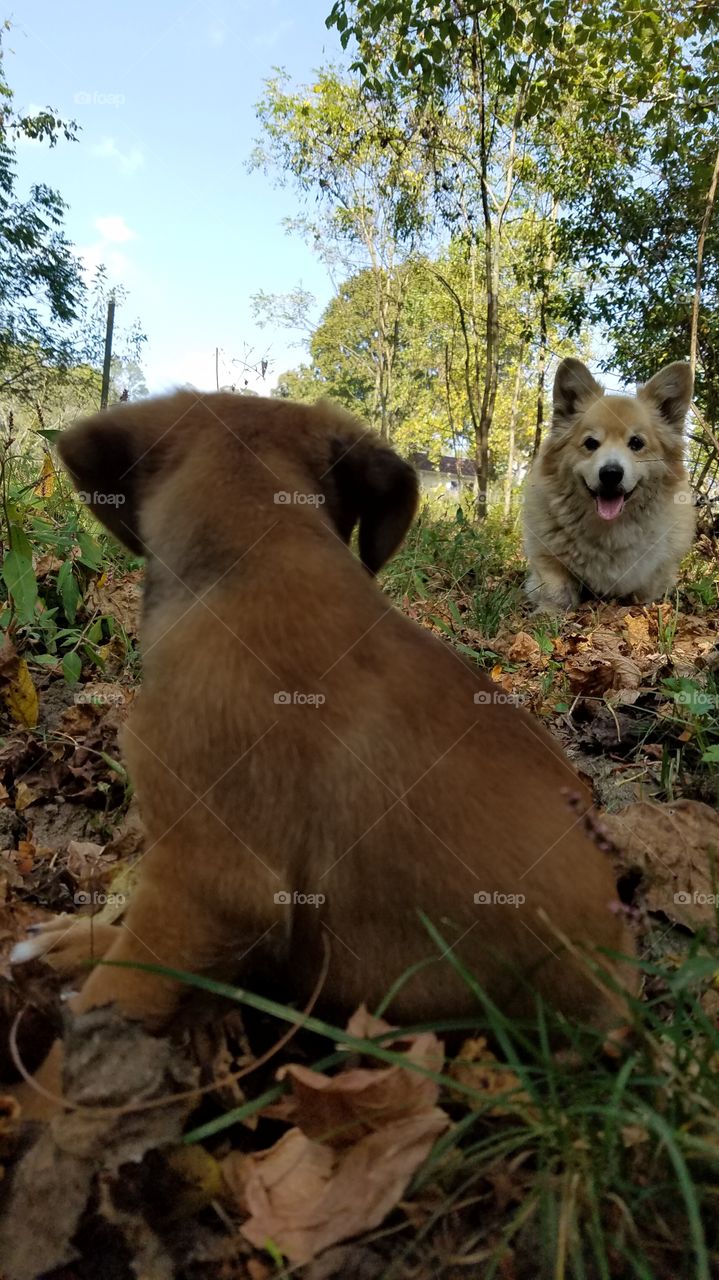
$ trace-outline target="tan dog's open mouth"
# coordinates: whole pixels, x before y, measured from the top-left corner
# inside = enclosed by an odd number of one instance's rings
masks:
[[[621,513],[624,507],[625,501],[625,495],[621,494],[615,497],[607,498],[597,494],[596,501],[596,507],[598,515],[603,519],[608,520],[612,520],[618,517]]]
[[[616,519],[623,511],[626,502],[634,492],[634,488],[626,493],[622,493],[610,496],[605,496],[593,490],[585,481],[586,488],[594,500],[597,512],[601,519],[609,521]]]

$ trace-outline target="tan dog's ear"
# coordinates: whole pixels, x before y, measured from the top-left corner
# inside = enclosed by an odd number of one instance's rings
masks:
[[[556,372],[553,389],[553,413],[552,426],[561,428],[570,424],[575,414],[582,411],[591,401],[604,395],[604,389],[593,377],[585,364],[577,359],[569,357],[561,362]]]
[[[362,562],[371,574],[375,575],[398,547],[405,536],[416,510],[418,501],[418,481],[414,467],[400,457],[390,448],[380,444],[369,435],[353,444],[337,438],[331,448],[332,463],[324,481],[327,488],[328,504],[340,536],[348,542],[355,525],[359,520],[359,552]]]
[[[137,554],[145,554],[139,534],[137,489],[140,479],[138,464],[143,451],[142,442],[132,430],[132,410],[122,408],[108,411],[77,423],[60,435],[57,448],[62,461],[72,478],[81,499],[112,534]]]
[[[673,362],[662,369],[645,384],[638,389],[638,398],[647,402],[657,411],[664,422],[677,432],[683,432],[686,416],[691,402],[693,387],[693,381],[689,364],[682,362]]]

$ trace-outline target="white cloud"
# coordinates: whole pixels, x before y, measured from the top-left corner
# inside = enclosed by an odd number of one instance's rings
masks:
[[[76,252],[81,260],[83,273],[86,283],[90,284],[98,267],[102,264],[106,269],[108,280],[111,284],[130,286],[137,272],[127,254],[115,246],[137,239],[137,235],[126,223],[122,215],[109,215],[95,218],[94,225],[99,237],[93,242],[85,245],[78,246]]]
[[[136,238],[136,233],[128,227],[123,217],[119,215],[110,215],[96,218],[94,225],[105,243],[124,243]]]
[[[91,148],[91,153],[98,158],[108,159],[115,163],[120,172],[128,175],[135,172],[144,165],[144,155],[141,149],[136,146],[131,147],[127,152],[123,152],[112,137],[107,137]]]
[[[102,241],[95,244],[84,246],[78,246],[76,252],[81,260],[83,274],[86,283],[90,285],[98,267],[102,264],[106,269],[109,282],[114,285],[127,284],[132,270],[131,264],[125,254],[108,246],[107,242]]]

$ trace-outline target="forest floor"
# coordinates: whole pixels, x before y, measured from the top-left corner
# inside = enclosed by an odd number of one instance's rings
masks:
[[[520,702],[555,733],[592,789],[616,863],[620,894],[637,935],[644,984],[628,1046],[609,1052],[590,1029],[572,1029],[570,1051],[555,1053],[551,1011],[539,1009],[533,1025],[512,1024],[478,994],[478,1015],[453,1058],[445,1059],[437,1027],[400,1036],[364,1011],[355,1015],[346,1033],[316,1021],[312,1034],[296,1028],[299,1015],[243,993],[207,1022],[181,1034],[182,1070],[159,1063],[158,1085],[140,1111],[129,1066],[120,1092],[122,1117],[101,1129],[105,1166],[85,1150],[61,1185],[46,1190],[42,1170],[22,1174],[37,1181],[50,1234],[40,1271],[56,1280],[168,1280],[258,1280],[297,1275],[306,1280],[545,1279],[639,1277],[708,1279],[718,1273],[719,1057],[716,861],[719,851],[719,561],[716,540],[700,536],[673,599],[648,607],[595,603],[559,619],[530,614],[521,593],[525,569],[514,531],[424,511],[382,585],[403,611],[488,670],[509,699]],[[0,691],[5,690],[0,746],[0,1083],[0,1186],[10,1187],[33,1130],[11,1091],[20,1063],[34,1071],[61,1025],[60,979],[46,962],[9,967],[9,953],[30,927],[58,913],[85,914],[94,902],[100,923],[120,918],[144,836],[118,750],[117,732],[134,697],[140,571],[116,567],[95,577],[80,608],[116,617],[118,639],[105,644],[103,672],[69,685],[58,667],[28,665],[40,708],[36,725],[22,726],[13,655],[0,653]],[[97,1033],[112,1037],[116,1063],[142,1057],[141,1035],[114,1024]],[[194,1107],[151,1107],[180,1080],[190,1081]]]

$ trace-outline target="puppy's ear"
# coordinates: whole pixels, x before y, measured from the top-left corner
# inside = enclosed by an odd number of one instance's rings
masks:
[[[674,362],[663,368],[638,390],[638,396],[656,410],[664,423],[679,433],[683,431],[686,417],[692,398],[693,382],[689,364],[682,362]]]
[[[371,574],[375,575],[399,546],[407,531],[417,508],[418,498],[418,481],[414,467],[402,459],[390,448],[378,443],[369,433],[354,442],[339,438],[332,441],[330,456],[332,460],[326,479],[330,509],[340,536],[348,542],[355,525],[359,520],[359,551],[362,562]]]
[[[61,434],[58,443],[58,452],[78,491],[81,499],[112,534],[138,555],[144,553],[138,527],[138,507],[139,463],[142,452],[142,442],[132,428],[132,408],[107,411],[77,423]]]
[[[569,357],[561,362],[556,372],[553,389],[553,427],[563,427],[569,425],[575,415],[587,407],[590,402],[604,395],[604,389],[593,377],[587,367],[577,359]]]

